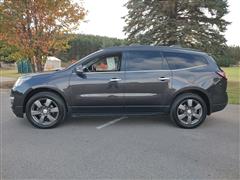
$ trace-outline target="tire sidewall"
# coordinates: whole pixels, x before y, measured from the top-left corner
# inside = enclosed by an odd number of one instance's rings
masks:
[[[60,97],[54,93],[50,92],[41,92],[34,95],[27,101],[26,106],[25,113],[26,111],[26,116],[30,123],[36,127],[39,128],[46,129],[55,127],[65,119],[66,114],[66,110],[65,105],[61,97]],[[38,99],[42,99],[40,98],[48,98],[54,101],[57,105],[59,109],[59,114],[57,119],[53,124],[47,125],[43,125],[38,123],[32,118],[31,111],[31,107],[34,102]]]
[[[177,125],[180,127],[189,129],[198,127],[199,126],[203,123],[206,118],[207,114],[207,108],[206,104],[203,99],[199,96],[194,94],[191,94],[187,93],[189,94],[184,94],[177,97],[173,104],[171,108],[171,113],[170,111],[171,118],[176,124]],[[179,105],[186,99],[193,99],[197,101],[201,104],[202,108],[202,116],[198,122],[197,123],[188,125],[189,124],[184,124],[178,119],[177,114],[177,110]]]

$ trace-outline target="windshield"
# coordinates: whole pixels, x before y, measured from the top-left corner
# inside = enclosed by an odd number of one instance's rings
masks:
[[[73,67],[78,64],[79,64],[87,59],[91,58],[90,57],[95,55],[96,54],[97,54],[103,50],[98,50],[100,51],[97,51],[86,56],[74,63],[65,68],[65,69],[69,69]]]

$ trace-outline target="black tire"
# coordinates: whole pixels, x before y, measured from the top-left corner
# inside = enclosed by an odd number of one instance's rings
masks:
[[[40,92],[35,94],[27,101],[25,110],[27,118],[32,125],[38,128],[44,129],[53,128],[60,124],[62,122],[63,122],[66,116],[66,109],[65,104],[62,98],[56,94],[51,92]],[[53,122],[50,121],[45,124],[44,123],[40,123],[35,120],[37,115],[32,115],[32,109],[34,105],[35,107],[35,102],[39,100],[42,101],[45,99],[50,99],[51,101],[51,105],[52,109],[54,106],[56,111],[57,108],[58,112]],[[48,120],[48,116],[44,115],[44,120],[41,120],[42,122]],[[53,116],[55,112],[51,112],[53,115],[51,114],[49,115]],[[40,110],[37,110],[37,112],[40,112]],[[42,116],[42,114],[39,114],[39,116]],[[43,105],[46,106],[46,103]]]
[[[173,103],[171,107],[171,108],[170,114],[171,120],[175,122],[177,126],[188,129],[195,128],[202,124],[206,118],[207,114],[207,108],[206,104],[202,98],[198,95],[191,93],[186,93],[178,96],[177,97]],[[192,100],[192,104],[194,102],[196,105],[197,101],[201,106],[201,110],[198,110],[194,109],[194,107],[188,106],[188,100]],[[198,111],[199,114],[193,113],[196,112]],[[197,114],[199,118],[194,117],[196,116]],[[193,121],[191,120],[195,118],[197,118]],[[188,123],[188,116],[190,120],[189,121]],[[179,112],[183,114],[181,114],[179,116]],[[184,104],[184,103],[186,103],[185,107]],[[200,106],[197,103],[198,107]],[[186,122],[183,120],[186,119]],[[181,116],[183,117],[185,118],[181,118]],[[187,110],[190,109],[190,111]],[[201,115],[201,116],[199,115],[200,113]],[[181,109],[180,107],[181,105]]]

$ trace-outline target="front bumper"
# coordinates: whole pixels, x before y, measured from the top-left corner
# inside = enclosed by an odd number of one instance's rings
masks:
[[[24,116],[24,108],[23,104],[24,100],[21,94],[18,92],[12,89],[11,92],[10,99],[11,103],[11,107],[14,114],[18,117],[23,118]]]
[[[24,116],[23,110],[23,106],[17,106],[13,107],[12,105],[12,110],[14,114],[18,117],[23,118],[24,117],[23,114]]]

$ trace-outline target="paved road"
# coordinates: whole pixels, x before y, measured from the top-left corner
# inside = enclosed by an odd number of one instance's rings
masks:
[[[107,123],[119,117],[70,119],[56,129],[42,130],[34,128],[24,119],[16,118],[10,111],[8,98],[9,92],[1,92],[1,134],[2,142],[1,146],[2,150],[2,175],[3,179],[23,179],[32,178],[41,179],[67,179],[71,178],[90,179],[100,178],[129,179],[148,179],[152,178],[161,179],[171,178],[192,179],[198,178],[211,179],[215,178],[220,179],[239,179],[239,106],[229,105],[224,111],[214,114],[208,118],[203,125],[196,129],[190,130],[186,130],[175,127],[169,120],[168,117],[161,116],[155,117],[139,117],[123,118],[112,123]]]

